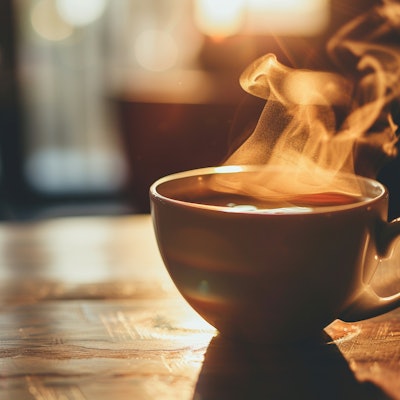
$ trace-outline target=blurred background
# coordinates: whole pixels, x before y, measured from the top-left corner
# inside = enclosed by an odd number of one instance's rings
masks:
[[[249,129],[252,114],[258,114],[261,105],[246,98],[239,86],[239,75],[252,60],[268,52],[276,53],[280,61],[295,67],[329,68],[324,51],[326,41],[338,27],[375,2],[368,0],[345,1],[323,0],[30,0],[1,0],[0,9],[0,217],[7,220],[41,218],[50,216],[141,213],[149,211],[147,191],[150,183],[159,177],[176,171],[221,163],[233,145],[238,131]]]

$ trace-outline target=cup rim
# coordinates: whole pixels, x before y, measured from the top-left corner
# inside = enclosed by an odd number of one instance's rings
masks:
[[[281,213],[267,212],[258,209],[250,210],[243,209],[239,210],[232,209],[231,207],[198,203],[166,196],[158,191],[159,186],[166,183],[181,179],[199,176],[203,176],[217,174],[224,174],[255,171],[266,166],[258,165],[225,165],[223,166],[213,166],[187,170],[170,174],[157,179],[149,188],[150,199],[153,201],[157,199],[162,202],[182,206],[189,209],[210,210],[235,214],[275,216],[308,215],[321,214],[349,210],[369,206],[383,198],[388,196],[388,190],[382,183],[374,179],[355,174],[345,173],[340,174],[348,175],[367,183],[380,192],[376,196],[347,204],[326,206],[323,206],[307,212],[301,211],[294,211]]]

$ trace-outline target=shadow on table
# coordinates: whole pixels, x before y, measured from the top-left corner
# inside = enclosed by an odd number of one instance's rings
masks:
[[[211,342],[207,350],[193,400],[256,399],[304,399],[345,400],[349,399],[378,400],[389,399],[380,389],[370,382],[361,382],[357,381],[346,360],[328,336],[319,342],[296,344],[286,346],[256,347],[251,347],[217,336]]]

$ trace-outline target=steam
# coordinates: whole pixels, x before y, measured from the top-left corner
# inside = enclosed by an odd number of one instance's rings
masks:
[[[359,195],[354,173],[373,176],[381,166],[382,161],[396,156],[397,128],[391,114],[391,106],[400,96],[400,50],[394,37],[399,44],[400,18],[400,3],[394,0],[386,1],[342,27],[327,45],[327,52],[337,68],[337,72],[298,70],[282,65],[273,54],[268,54],[255,61],[242,74],[239,82],[245,91],[267,101],[252,135],[229,157],[226,164],[261,164],[269,167],[254,181],[224,180],[223,184],[230,190],[250,195],[283,197],[332,191],[348,194]],[[362,154],[368,154],[370,158],[366,159]]]

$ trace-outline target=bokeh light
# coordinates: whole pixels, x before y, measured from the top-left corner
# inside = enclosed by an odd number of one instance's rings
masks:
[[[136,60],[144,69],[151,71],[164,71],[170,69],[177,63],[179,51],[178,52],[178,47],[174,39],[168,32],[159,30],[149,29],[139,34],[135,41],[134,50]]]
[[[56,6],[58,11],[60,15],[64,20],[72,25],[77,26],[84,26],[89,24],[93,22],[99,18],[103,13],[105,9],[107,4],[107,0],[56,0]]]
[[[72,35],[74,29],[71,25],[61,18],[57,10],[54,0],[41,0],[36,3],[31,11],[31,23],[34,30],[38,35],[45,39],[52,41],[58,41],[63,40]]]

